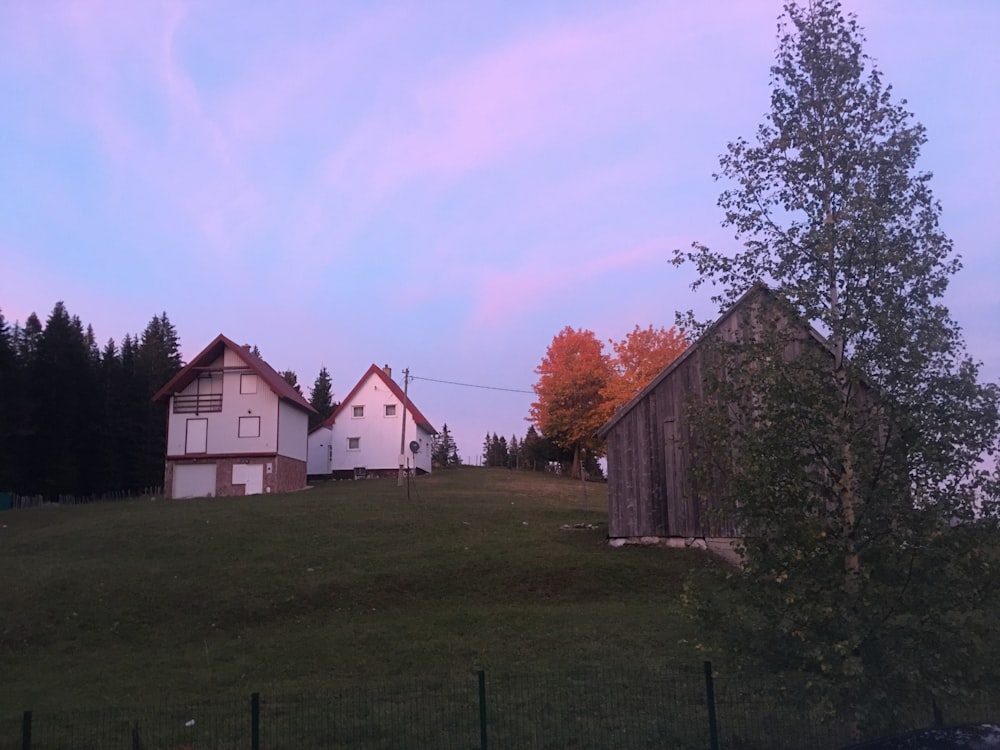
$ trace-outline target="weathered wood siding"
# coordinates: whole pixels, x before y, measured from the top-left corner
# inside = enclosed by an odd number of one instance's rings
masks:
[[[739,529],[723,514],[721,499],[727,481],[723,469],[694,464],[697,456],[706,454],[697,450],[688,412],[689,404],[702,402],[704,394],[704,366],[710,348],[702,342],[695,345],[670,368],[664,378],[644,395],[607,433],[607,450],[609,497],[609,538],[643,537],[739,537]],[[746,315],[730,314],[719,320],[711,336],[730,341],[745,332],[749,321]]]
[[[608,437],[609,537],[673,536],[704,536],[699,526],[700,510],[692,497],[689,459],[691,452],[688,446],[689,432],[684,413],[685,390],[699,378],[691,373],[699,369],[696,355],[688,358],[615,425]]]

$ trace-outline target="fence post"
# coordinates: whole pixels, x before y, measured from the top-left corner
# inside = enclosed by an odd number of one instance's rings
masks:
[[[710,661],[704,661],[704,668],[710,737],[710,744],[711,750],[719,750],[718,731],[715,699],[714,682],[712,671],[712,666]]]
[[[31,746],[32,710],[26,710],[23,715],[22,728],[22,750],[30,750]]]
[[[481,669],[478,673],[479,697],[480,740],[481,746],[481,750],[487,750],[487,719],[486,694],[485,671]]]
[[[251,696],[251,750],[260,750],[260,693],[254,692]]]
[[[944,719],[942,710],[936,701],[936,698],[932,697],[932,701],[933,721],[934,725],[939,727],[944,725]]]

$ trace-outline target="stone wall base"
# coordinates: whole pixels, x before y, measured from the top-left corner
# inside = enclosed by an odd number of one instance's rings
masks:
[[[651,545],[675,548],[692,548],[706,550],[722,558],[732,565],[739,566],[741,562],[740,556],[732,547],[739,539],[718,537],[706,538],[662,537],[656,536],[643,536],[639,537],[617,537],[609,539],[609,545],[613,547],[619,547],[627,545]]]

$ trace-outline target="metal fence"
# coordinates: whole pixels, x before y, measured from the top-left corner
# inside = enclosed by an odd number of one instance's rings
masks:
[[[795,711],[773,691],[773,683],[750,684],[744,679],[722,679],[706,663],[702,669],[671,668],[566,674],[511,675],[488,673],[355,685],[348,689],[296,695],[257,693],[238,699],[223,699],[154,708],[77,711],[26,711],[21,717],[0,717],[0,750],[230,750],[304,750],[334,748],[463,748],[567,748],[612,750],[637,748],[724,749],[838,748],[850,742],[850,725],[814,720]],[[997,720],[1000,706],[983,703],[944,717],[951,721]],[[913,727],[931,725],[935,715],[930,707],[914,712]]]

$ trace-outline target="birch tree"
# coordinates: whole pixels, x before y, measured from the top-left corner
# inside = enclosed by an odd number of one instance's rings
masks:
[[[795,671],[803,676],[803,695],[830,714],[852,714],[859,729],[889,724],[905,701],[940,702],[973,686],[986,656],[996,591],[990,553],[977,538],[997,519],[998,485],[994,464],[1000,441],[997,385],[979,383],[978,364],[967,354],[960,329],[942,301],[950,278],[961,269],[960,258],[939,225],[941,207],[917,161],[927,135],[866,54],[859,22],[834,0],[788,3],[779,22],[778,47],[771,73],[771,107],[753,138],[730,142],[715,177],[725,185],[718,202],[741,247],[732,254],[699,244],[675,256],[675,263],[692,263],[700,275],[693,287],[712,283],[720,312],[758,281],[788,301],[788,319],[814,323],[827,341],[814,355],[790,359],[782,325],[759,325],[750,340],[732,343],[709,381],[710,397],[727,408],[714,413],[742,414],[733,425],[705,419],[706,450],[732,465],[731,507],[745,530],[743,573],[730,575],[726,607],[690,589],[689,603],[705,621],[724,615],[730,626],[714,644],[744,666]]]

